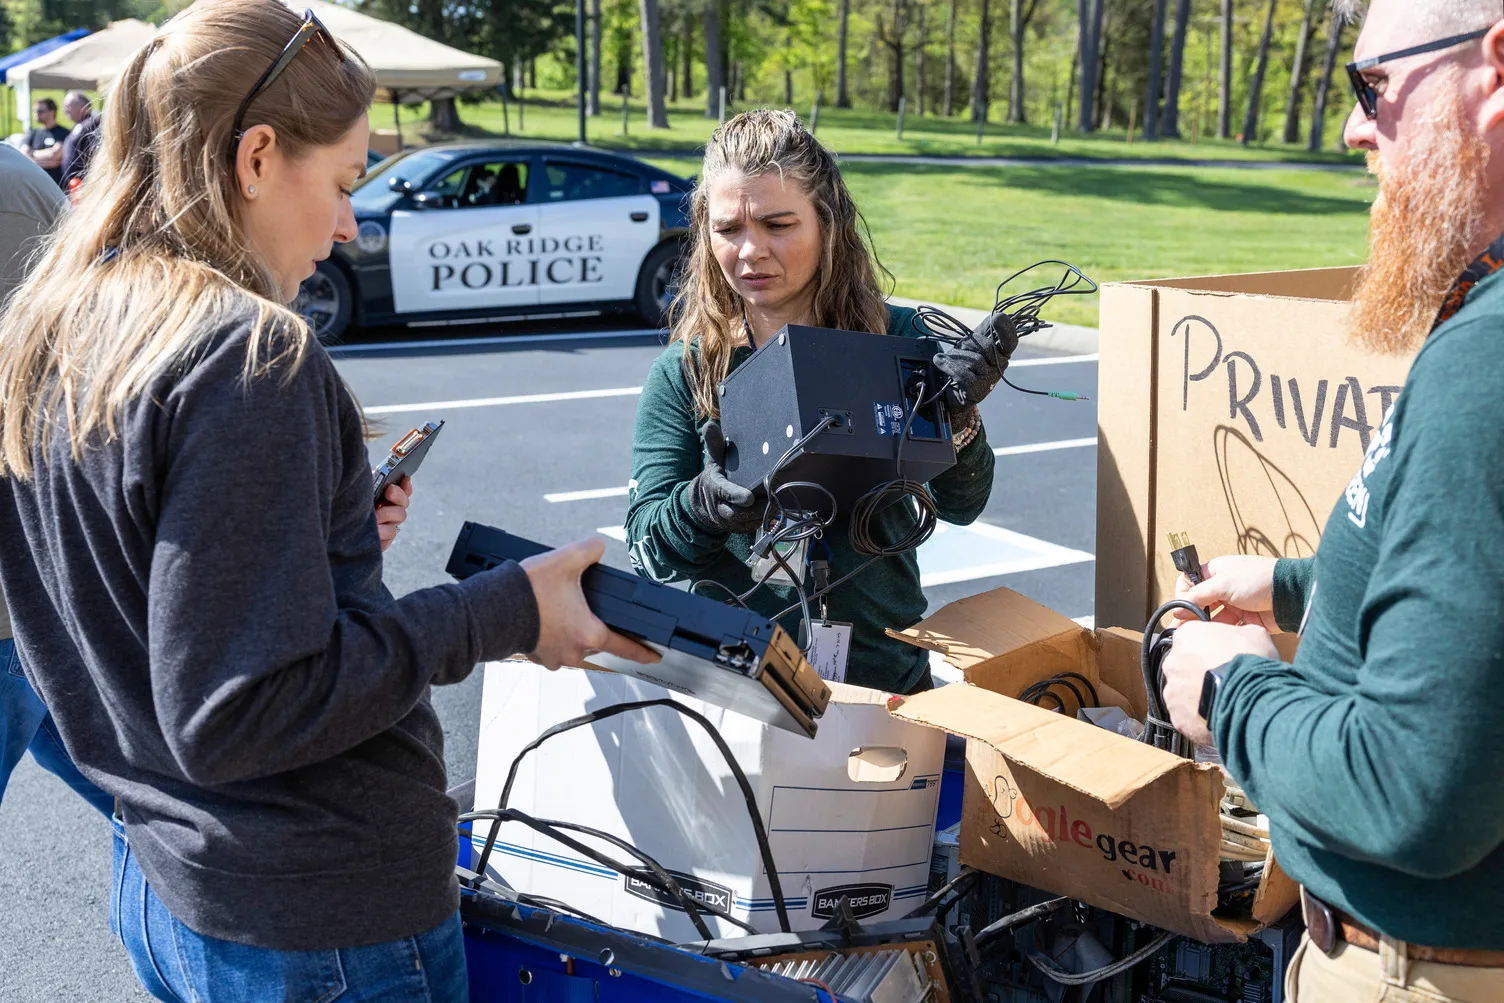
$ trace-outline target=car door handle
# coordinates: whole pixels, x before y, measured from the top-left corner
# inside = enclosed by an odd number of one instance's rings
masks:
[[[639,223],[646,222],[650,215],[646,212],[634,212],[630,214],[631,221]]]
[[[512,233],[519,235],[525,235],[530,233],[532,229],[532,226],[528,224],[519,224],[511,227]]]

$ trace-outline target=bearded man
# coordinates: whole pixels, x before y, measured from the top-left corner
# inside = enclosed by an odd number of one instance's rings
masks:
[[[1314,559],[1225,558],[1211,561],[1199,586],[1182,580],[1180,594],[1200,607],[1220,610],[1213,623],[1185,622],[1165,663],[1167,706],[1178,729],[1199,743],[1215,742],[1229,771],[1269,820],[1275,856],[1302,885],[1307,935],[1287,974],[1288,998],[1297,1001],[1504,1001],[1504,349],[1504,10],[1498,0],[1372,0],[1349,72],[1360,104],[1347,122],[1346,143],[1367,151],[1381,188],[1372,213],[1371,258],[1355,297],[1352,334],[1375,351],[1418,352],[1406,383],[1328,524]],[[1303,634],[1294,665],[1280,663],[1268,632],[1283,629]]]

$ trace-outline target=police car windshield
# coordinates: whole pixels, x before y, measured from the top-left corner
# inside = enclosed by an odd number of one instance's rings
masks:
[[[419,185],[460,156],[455,150],[421,149],[389,157],[375,166],[353,190],[351,201],[356,211],[379,212],[389,210],[401,198],[390,190],[390,178],[399,177]]]

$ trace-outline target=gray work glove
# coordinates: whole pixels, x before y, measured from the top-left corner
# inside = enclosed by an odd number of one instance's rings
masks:
[[[1005,313],[991,313],[977,325],[970,337],[953,344],[945,344],[942,352],[933,358],[935,367],[952,381],[953,385],[946,393],[945,404],[953,422],[966,411],[980,403],[1000,381],[1019,340],[1014,323]]]
[[[765,506],[757,502],[753,491],[736,484],[727,477],[725,470],[726,441],[718,422],[710,421],[702,429],[706,458],[705,468],[690,483],[688,501],[694,517],[707,528],[726,533],[751,533],[761,527]]]

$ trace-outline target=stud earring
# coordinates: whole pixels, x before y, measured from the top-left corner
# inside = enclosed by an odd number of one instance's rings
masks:
[[[256,186],[252,185],[248,187],[247,191],[249,195],[253,195],[257,192]]]

